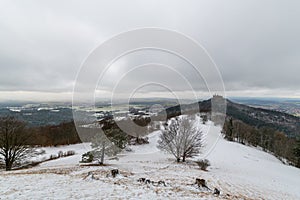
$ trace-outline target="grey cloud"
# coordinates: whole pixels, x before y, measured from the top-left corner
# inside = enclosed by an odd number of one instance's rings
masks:
[[[285,91],[294,91],[297,96],[300,92],[300,81],[299,77],[300,71],[300,1],[294,1],[285,2],[277,0],[267,1],[252,0],[246,1],[231,0],[227,1],[171,1],[90,1],[88,3],[81,1],[52,1],[44,2],[36,1],[22,2],[2,1],[0,9],[1,16],[0,21],[0,91],[6,92],[13,91],[68,92],[72,91],[76,75],[82,63],[91,51],[105,40],[118,33],[139,27],[158,27],[176,30],[193,38],[206,48],[219,68],[227,90],[233,94],[237,92],[242,96],[244,91],[256,91],[261,90],[260,95],[264,95],[264,90],[273,91],[275,95],[285,95],[292,94]],[[134,85],[147,74],[140,73],[137,79],[126,80],[129,85]],[[196,85],[199,79],[187,71],[186,75],[189,81]],[[175,77],[168,77],[166,81],[178,85],[177,90],[185,90],[177,82]],[[107,84],[101,89],[108,89],[112,87],[107,79]],[[179,61],[183,70],[188,67]],[[201,91],[206,89],[198,87]],[[136,62],[142,63],[143,59]],[[121,70],[116,76],[120,76]],[[244,96],[250,93],[245,92]]]

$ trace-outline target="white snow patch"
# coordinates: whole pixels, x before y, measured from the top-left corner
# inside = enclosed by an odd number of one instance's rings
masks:
[[[206,135],[206,147],[214,146],[210,150],[204,149],[199,158],[206,157],[212,163],[207,172],[199,170],[197,166],[191,162],[187,163],[176,163],[171,155],[162,152],[156,147],[161,131],[156,131],[149,135],[149,144],[131,147],[134,151],[123,153],[118,160],[106,160],[108,166],[98,167],[80,166],[78,162],[81,158],[81,154],[90,150],[90,144],[81,144],[49,148],[44,148],[48,155],[63,151],[74,150],[77,155],[43,163],[39,166],[31,169],[8,172],[0,172],[0,199],[125,199],[290,199],[300,199],[300,170],[296,168],[282,164],[277,158],[260,150],[233,142],[229,142],[220,137],[221,128],[216,126],[209,122],[205,125],[199,122],[198,125]],[[212,189],[216,187],[221,190],[221,197],[215,197],[208,191],[201,190],[191,185],[196,178],[203,178],[207,180],[208,187]],[[164,180],[168,186],[155,186],[138,183],[137,180],[143,177],[155,181]],[[122,174],[115,179],[106,176],[113,168],[118,168]],[[88,172],[92,172],[96,179],[86,178]]]

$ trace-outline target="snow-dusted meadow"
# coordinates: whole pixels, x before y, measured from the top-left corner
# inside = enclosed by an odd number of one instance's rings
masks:
[[[283,164],[273,156],[258,149],[227,141],[219,137],[221,129],[209,122],[205,125],[198,123],[204,133],[210,129],[206,137],[208,143],[207,148],[211,147],[218,137],[219,140],[211,151],[203,149],[203,153],[207,154],[206,158],[210,160],[211,164],[207,171],[201,171],[191,160],[186,163],[176,163],[172,156],[158,150],[156,146],[160,131],[153,132],[149,136],[149,144],[138,146],[131,146],[133,152],[125,152],[119,156],[119,160],[106,160],[107,166],[83,166],[79,164],[82,154],[90,149],[89,144],[81,144],[52,148],[45,148],[47,156],[62,151],[73,150],[77,153],[73,156],[45,162],[36,167],[30,169],[7,172],[0,172],[0,199],[271,199],[300,199],[300,170]],[[214,196],[210,191],[199,189],[193,185],[195,178],[202,178],[207,180],[207,184],[211,189],[218,188],[222,192],[219,197]],[[168,186],[153,186],[138,182],[138,178],[148,178],[154,181],[164,180]],[[114,168],[119,168],[121,174],[115,178],[105,176]],[[94,178],[87,176],[88,172],[93,172]]]

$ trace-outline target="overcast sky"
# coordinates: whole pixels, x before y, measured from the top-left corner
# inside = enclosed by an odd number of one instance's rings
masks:
[[[44,1],[9,1],[0,1],[0,101],[7,100],[40,100],[45,101],[62,100],[71,101],[76,77],[81,65],[91,52],[106,40],[119,33],[133,29],[147,27],[158,27],[177,31],[194,39],[205,48],[220,70],[225,86],[227,96],[247,96],[300,97],[300,1],[258,0],[241,1],[237,0],[176,1],[172,0],[166,1],[141,0],[73,1],[54,0]],[[121,60],[110,68],[111,73],[106,76],[108,83],[113,77],[116,81],[123,75],[124,71],[119,69],[121,65],[133,65],[134,61]],[[155,59],[156,52],[144,52],[143,56],[136,55],[139,59],[138,64],[150,62],[151,55]],[[166,79],[184,93],[181,82],[176,80],[170,73]],[[143,78],[149,75],[149,71],[145,70],[138,75],[135,74],[125,82],[135,84],[135,77]],[[160,89],[147,92],[154,96],[160,96]],[[195,83],[196,79],[186,73],[186,79]],[[176,63],[184,69],[189,67],[179,61]],[[99,87],[102,92],[110,89],[101,85]],[[199,91],[204,88],[198,87]],[[161,58],[163,55],[156,55]]]

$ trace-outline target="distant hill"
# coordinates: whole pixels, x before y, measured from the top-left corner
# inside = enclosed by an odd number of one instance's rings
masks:
[[[20,107],[12,108],[0,107],[0,117],[10,116],[14,116],[20,120],[24,121],[29,125],[27,126],[33,127],[49,125],[57,125],[63,122],[69,122],[73,120],[72,108],[66,108],[62,107],[58,108],[52,108],[32,107],[26,108]]]
[[[253,107],[233,102],[227,99],[226,98],[226,103],[227,107],[226,114],[227,117],[231,117],[235,119],[240,120],[249,125],[260,128],[263,127],[268,127],[284,132],[287,136],[292,137],[300,137],[300,118],[289,114],[277,111]],[[208,99],[197,103],[183,105],[179,105],[167,108],[166,111],[168,118],[174,117],[180,115],[182,110],[185,112],[199,112],[199,108],[201,112],[211,112],[211,103],[212,99]]]
[[[269,127],[283,132],[289,136],[292,137],[296,136],[300,136],[300,118],[289,114],[277,111],[259,108],[256,108],[241,104],[231,102],[231,101],[227,100],[227,116],[229,116],[242,121],[247,124],[258,127],[258,128],[263,127]]]

